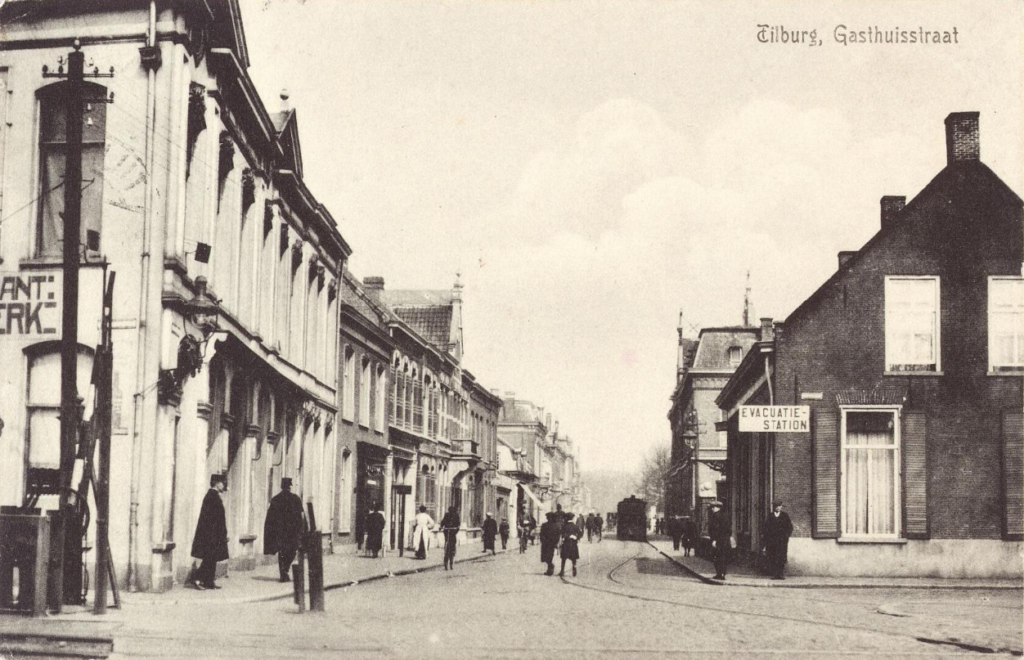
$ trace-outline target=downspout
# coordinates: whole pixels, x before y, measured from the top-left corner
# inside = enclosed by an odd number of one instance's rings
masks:
[[[149,67],[147,73],[145,160],[147,179],[144,197],[144,214],[142,232],[141,272],[137,343],[136,391],[133,396],[132,473],[131,477],[128,561],[126,580],[129,590],[136,591],[138,576],[138,516],[141,463],[141,451],[142,423],[141,404],[149,387],[145,383],[147,313],[150,257],[149,240],[153,220],[154,176],[153,178],[156,100],[155,85],[155,68]],[[146,45],[151,49],[156,43],[156,0],[150,0],[149,17]]]

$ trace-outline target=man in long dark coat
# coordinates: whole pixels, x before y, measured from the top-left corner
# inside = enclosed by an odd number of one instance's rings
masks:
[[[492,555],[496,554],[495,547],[495,540],[498,532],[497,523],[494,519],[491,512],[487,512],[486,517],[482,525],[483,552],[491,551]]]
[[[774,501],[773,512],[769,514],[765,522],[763,535],[765,552],[767,561],[767,567],[773,579],[784,580],[783,572],[788,556],[788,543],[793,531],[793,525],[787,513],[782,510],[784,504],[780,501]]]
[[[211,486],[203,500],[190,554],[202,562],[195,574],[195,587],[200,590],[221,588],[215,583],[216,563],[228,559],[228,536],[225,510],[219,494],[226,490],[226,477],[221,474],[213,474],[210,480]]]
[[[264,526],[264,554],[270,555],[278,554],[280,581],[287,583],[290,579],[289,572],[298,550],[304,529],[303,518],[303,504],[299,497],[291,492],[292,478],[281,478],[281,491],[271,499]]]
[[[385,519],[383,515],[379,510],[379,506],[375,503],[372,507],[365,521],[366,539],[366,550],[372,553],[373,558],[377,558],[382,548],[383,540],[383,534],[385,527]]]
[[[556,515],[553,511],[546,514],[547,521],[540,526],[539,534],[541,547],[540,556],[541,563],[547,563],[547,570],[544,574],[549,576],[553,575],[554,565],[553,563],[554,553],[560,539],[560,533],[555,520]]]
[[[565,565],[567,560],[572,562],[572,574],[575,578],[577,574],[576,563],[579,558],[579,551],[578,544],[579,540],[582,535],[582,530],[572,520],[574,516],[570,513],[566,513],[565,518],[566,522],[562,526],[562,538],[560,554],[561,558],[561,569],[559,574],[560,578],[564,576]]]
[[[444,555],[444,564],[445,570],[454,570],[454,558],[456,554],[458,539],[458,535],[461,524],[461,516],[455,506],[450,506],[448,510],[442,519],[440,525],[445,540]]]
[[[599,513],[595,515],[594,524],[595,534],[599,543],[602,541],[603,535],[603,531],[604,521]]]
[[[731,548],[731,524],[726,514],[722,509],[722,502],[715,501],[710,504],[711,510],[708,523],[708,529],[714,553],[714,564],[716,572],[712,579],[725,580]]]

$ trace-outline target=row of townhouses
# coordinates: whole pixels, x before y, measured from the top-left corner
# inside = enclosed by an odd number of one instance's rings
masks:
[[[979,112],[957,112],[945,118],[947,164],[916,197],[882,196],[878,231],[860,250],[839,252],[836,272],[781,322],[764,317],[758,325],[703,329],[696,340],[679,336],[678,380],[670,413],[673,467],[665,482],[670,514],[688,516],[706,527],[706,506],[713,499],[724,501],[740,553],[753,556],[762,548],[762,526],[774,499],[784,502],[795,528],[788,555],[793,572],[824,575],[875,576],[1020,577],[1024,534],[1024,427],[1024,305],[1022,200],[980,160]],[[746,406],[801,406],[810,416],[782,432],[747,427],[740,421]]]
[[[541,424],[534,444],[502,434],[507,419],[519,420],[517,404],[486,389],[462,364],[462,285],[449,291],[387,290],[381,277],[360,281],[347,270],[351,249],[331,214],[305,185],[297,112],[286,104],[269,111],[253,86],[238,0],[129,0],[113,3],[11,1],[0,4],[0,269],[3,278],[0,359],[6,366],[0,382],[0,505],[51,510],[58,504],[49,476],[60,467],[61,305],[62,257],[67,82],[58,78],[73,47],[85,52],[88,72],[114,75],[87,80],[82,130],[82,209],[77,386],[87,419],[93,414],[89,382],[100,334],[104,275],[116,271],[112,321],[113,365],[112,457],[110,463],[110,546],[118,582],[135,590],[166,590],[183,581],[190,569],[192,535],[211,474],[226,474],[230,567],[245,571],[264,561],[262,531],[265,512],[283,477],[293,478],[295,492],[312,505],[327,553],[358,547],[369,508],[379,505],[387,520],[385,547],[401,552],[411,541],[411,521],[421,505],[438,520],[449,505],[460,508],[466,537],[474,537],[487,510],[514,523],[519,512],[541,513],[559,498],[573,501],[581,483],[570,440]],[[82,540],[88,565],[97,534],[93,521]],[[75,485],[85,468],[77,458]]]

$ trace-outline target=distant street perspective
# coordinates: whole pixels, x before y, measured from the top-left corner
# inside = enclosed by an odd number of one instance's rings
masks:
[[[1024,15],[1017,0],[886,1],[686,0],[0,0],[0,659],[261,658],[908,658],[1024,656],[1024,62]]]

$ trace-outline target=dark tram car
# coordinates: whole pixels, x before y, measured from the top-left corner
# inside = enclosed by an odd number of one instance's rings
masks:
[[[647,508],[646,502],[631,495],[629,499],[622,500],[618,505],[617,517],[617,536],[618,540],[641,541],[646,541],[647,525],[647,520],[646,516]]]

